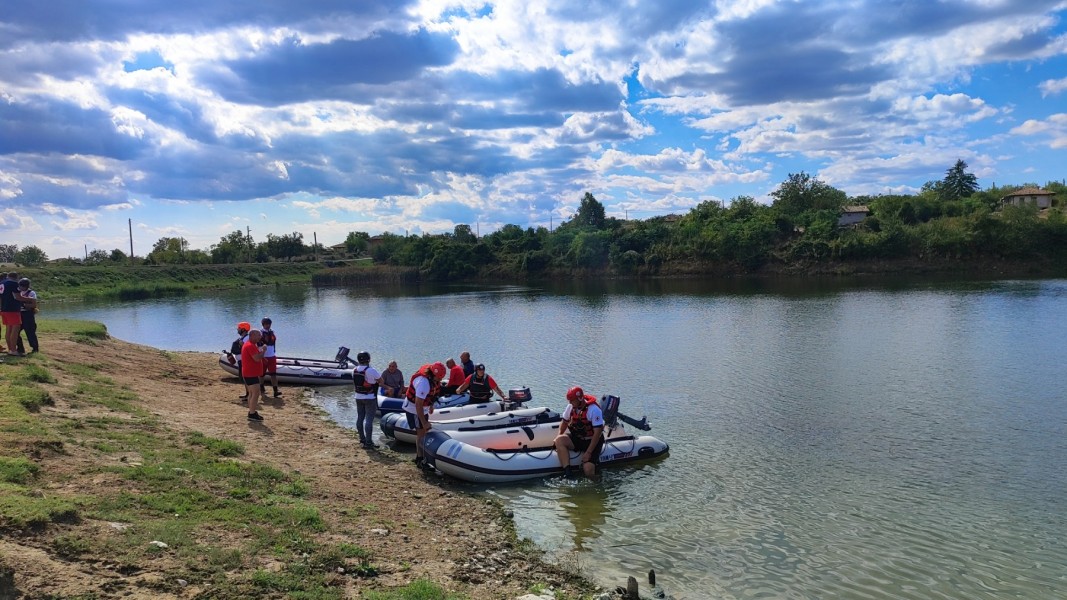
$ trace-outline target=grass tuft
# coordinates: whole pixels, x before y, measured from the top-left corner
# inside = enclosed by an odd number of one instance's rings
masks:
[[[38,475],[40,468],[38,465],[24,458],[12,458],[0,456],[0,482],[6,483],[23,484],[27,483]]]
[[[236,442],[209,437],[199,432],[193,432],[187,437],[187,441],[191,444],[204,447],[213,453],[219,456],[230,457],[236,457],[244,454],[244,447],[240,444]]]

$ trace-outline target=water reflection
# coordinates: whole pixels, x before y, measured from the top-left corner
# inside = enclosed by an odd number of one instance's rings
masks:
[[[601,483],[584,480],[577,483],[567,482],[559,486],[559,505],[572,527],[574,549],[580,551],[591,550],[589,543],[598,540],[608,516],[614,509],[614,503]]]

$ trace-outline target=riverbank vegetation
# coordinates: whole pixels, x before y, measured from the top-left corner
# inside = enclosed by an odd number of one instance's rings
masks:
[[[1017,269],[1039,272],[1056,268],[1067,253],[1067,222],[1062,205],[1067,187],[1054,181],[1045,188],[1054,195],[1053,206],[1042,211],[1033,203],[1005,204],[1003,198],[1019,188],[1014,186],[979,190],[961,160],[939,181],[928,183],[918,195],[850,196],[805,173],[793,174],[773,192],[770,206],[743,196],[726,203],[707,200],[683,215],[671,215],[642,220],[606,218],[603,205],[587,192],[575,216],[552,231],[508,225],[479,239],[466,224],[457,226],[452,234],[433,236],[377,235],[368,251],[376,264],[411,268],[434,280],[460,280],[481,277],[518,277],[551,278],[582,276],[733,275],[771,273],[844,273],[875,270],[923,271],[1010,265]],[[315,276],[324,283],[354,275],[352,268],[327,271]],[[843,218],[846,212],[860,216],[853,224]]]
[[[89,299],[113,299],[130,300],[150,298],[183,296],[189,293],[215,289],[235,288],[252,285],[307,285],[313,274],[325,268],[325,264],[312,262],[202,265],[172,264],[162,265],[130,264],[121,262],[107,265],[51,265],[22,268],[20,274],[31,279],[34,288],[44,293],[49,301],[74,298]]]
[[[1004,202],[1013,192],[1036,185],[980,188],[962,160],[946,171],[943,179],[926,183],[918,194],[851,196],[805,173],[792,174],[771,193],[772,202],[765,205],[748,196],[702,202],[686,213],[635,220],[606,217],[604,206],[590,193],[585,194],[575,215],[552,230],[510,224],[479,238],[467,224],[457,225],[451,233],[414,235],[349,233],[344,243],[330,248],[304,245],[302,234],[268,235],[266,242],[256,243],[249,235],[236,230],[206,250],[189,249],[182,238],[160,238],[146,258],[131,260],[120,250],[93,252],[81,261],[67,259],[46,269],[49,287],[60,292],[130,298],[179,294],[198,288],[313,280],[316,285],[359,285],[371,283],[408,283],[421,280],[445,281],[592,277],[839,273],[894,271],[982,270],[1007,268],[1037,274],[1055,272],[1067,254],[1067,185],[1049,181],[1040,192],[1050,201],[1046,209],[1033,202]],[[0,259],[42,262],[43,254],[38,249],[0,246]],[[132,265],[134,270],[105,268]]]

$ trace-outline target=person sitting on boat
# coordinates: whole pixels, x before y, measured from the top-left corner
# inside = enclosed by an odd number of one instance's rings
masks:
[[[566,393],[568,404],[561,417],[559,433],[555,439],[554,444],[560,463],[564,470],[564,476],[569,477],[573,474],[570,462],[570,451],[574,450],[580,453],[579,459],[584,474],[592,479],[595,475],[603,443],[603,434],[604,422],[603,413],[594,396],[585,394],[583,388],[575,386]]]
[[[427,470],[433,469],[424,459],[423,441],[430,428],[429,416],[433,411],[433,404],[440,395],[440,382],[446,377],[446,368],[442,363],[437,362],[430,365],[423,365],[412,377],[407,390],[403,407],[409,427],[416,431],[416,454],[415,463],[417,467]]]
[[[483,403],[489,401],[492,397],[493,392],[496,392],[502,400],[507,400],[506,395],[501,390],[493,378],[486,373],[486,369],[484,364],[479,364],[475,366],[474,373],[466,378],[463,384],[459,386],[456,393],[461,394],[469,391],[471,403]]]
[[[381,375],[379,390],[382,395],[393,398],[401,398],[405,390],[403,373],[398,368],[396,359],[389,362],[386,370]]]
[[[473,374],[476,368],[474,363],[470,357],[470,353],[466,351],[460,353],[460,363],[463,369],[465,376],[469,377],[469,376]]]
[[[448,396],[455,395],[459,386],[463,383],[466,378],[462,368],[456,364],[455,359],[449,358],[446,361],[445,366],[448,370],[448,378],[447,382],[441,386],[441,396]]]
[[[265,316],[261,321],[262,328],[261,333],[262,344],[265,346],[264,363],[264,380],[269,376],[273,389],[273,397],[277,398],[281,396],[278,385],[276,345],[277,339],[276,333],[272,329],[272,320]],[[265,388],[261,384],[261,392],[265,392]]]
[[[353,371],[353,380],[355,387],[355,400],[357,408],[357,429],[361,444],[364,449],[371,449],[379,447],[373,441],[373,424],[375,412],[377,408],[377,391],[380,374],[377,370],[370,366],[371,357],[369,352],[362,351],[357,354],[357,365]]]

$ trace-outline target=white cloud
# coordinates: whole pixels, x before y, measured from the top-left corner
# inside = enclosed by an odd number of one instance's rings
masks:
[[[1060,79],[1056,79],[1043,81],[1039,86],[1043,97],[1059,94],[1067,89],[1067,78]]]

